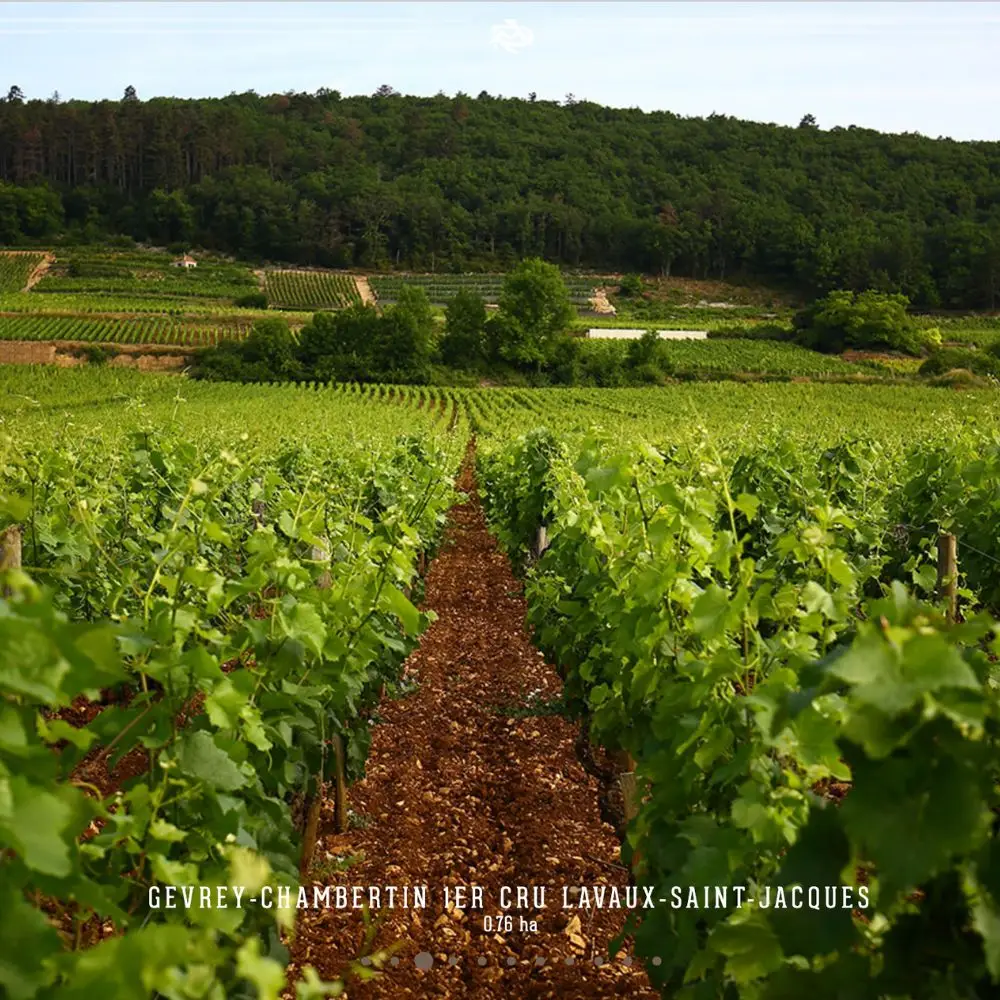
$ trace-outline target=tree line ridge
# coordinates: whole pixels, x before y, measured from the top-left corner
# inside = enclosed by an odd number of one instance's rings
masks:
[[[700,119],[608,107],[576,99],[562,103],[488,95],[402,96],[385,86],[373,95],[344,97],[336,91],[141,101],[131,88],[122,101],[29,100],[14,86],[0,104],[0,243],[102,239],[118,233],[153,242],[197,244],[247,258],[332,267],[453,271],[503,270],[525,256],[538,256],[563,267],[757,281],[817,296],[836,288],[905,294],[919,308],[993,309],[1000,294],[1000,145],[849,128],[819,129],[808,114],[796,129],[715,115]]]

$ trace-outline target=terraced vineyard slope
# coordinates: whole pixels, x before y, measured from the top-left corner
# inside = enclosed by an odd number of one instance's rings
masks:
[[[96,344],[147,344],[198,347],[217,343],[223,339],[243,339],[251,323],[234,316],[225,321],[220,317],[213,322],[201,322],[161,316],[122,317],[118,316],[64,316],[41,314],[37,315],[0,315],[0,340],[17,341],[53,341],[86,342]]]
[[[45,254],[28,251],[0,251],[0,294],[9,292],[20,291],[25,288],[34,272],[45,258]]]
[[[397,298],[401,289],[408,285],[423,288],[433,304],[444,305],[462,289],[476,292],[488,305],[498,302],[504,279],[503,274],[463,275],[428,275],[408,274],[404,275],[371,275],[368,279],[379,301],[392,302]],[[579,307],[586,308],[595,288],[603,281],[599,277],[583,278],[568,276],[564,278],[572,302]]]
[[[347,274],[322,271],[284,270],[271,270],[266,273],[265,288],[269,304],[277,308],[311,310],[338,309],[362,301],[353,276]]]

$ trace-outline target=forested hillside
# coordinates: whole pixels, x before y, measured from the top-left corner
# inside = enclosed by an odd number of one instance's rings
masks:
[[[919,307],[995,308],[1000,300],[1000,143],[967,143],[851,128],[779,127],[718,116],[698,120],[566,100],[563,104],[488,96],[403,97],[384,87],[374,96],[344,98],[335,91],[266,96],[250,93],[205,100],[154,99],[92,102],[25,99],[16,87],[0,103],[0,243],[50,242],[64,232],[74,241],[119,233],[154,242],[196,244],[245,256],[338,267],[501,270],[516,258],[536,254],[565,266],[718,278],[748,277],[813,293],[837,287],[903,291]]]

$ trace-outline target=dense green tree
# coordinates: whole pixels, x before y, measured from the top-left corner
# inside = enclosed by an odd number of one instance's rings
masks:
[[[646,330],[642,336],[629,342],[627,349],[627,359],[629,366],[634,368],[649,365],[655,365],[663,353],[663,341],[656,330]]]
[[[404,97],[384,86],[378,94],[346,97],[333,90],[269,95],[246,93],[204,100],[28,100],[13,86],[0,104],[0,237],[6,243],[94,238],[122,232],[142,241],[177,239],[259,260],[285,260],[325,266],[404,267],[424,270],[507,270],[518,258],[536,256],[561,265],[602,271],[659,273],[699,278],[754,278],[819,296],[836,289],[906,294],[919,307],[994,308],[1000,300],[1000,223],[996,177],[1000,175],[1000,142],[962,142],[854,128],[818,129],[807,115],[796,129],[713,116],[702,119],[574,102],[467,96]],[[26,228],[20,201],[12,210],[5,186],[49,192],[57,212]]]
[[[487,319],[487,312],[482,298],[471,290],[461,289],[447,305],[445,331],[440,343],[440,352],[442,360],[445,364],[457,367],[468,367],[484,360],[484,332]]]
[[[806,345],[825,352],[840,353],[846,348],[895,350],[915,355],[934,345],[941,337],[919,327],[907,310],[909,304],[906,296],[868,291],[860,293],[835,290],[794,316],[794,325]]]
[[[243,358],[249,362],[263,362],[277,377],[289,377],[295,374],[298,368],[295,356],[295,342],[286,320],[278,316],[257,321],[242,345]]]
[[[196,378],[217,381],[254,381],[247,372],[240,342],[233,340],[224,340],[218,344],[200,349],[195,353],[193,372]]]
[[[621,279],[618,292],[619,296],[627,298],[633,298],[641,296],[643,292],[643,284],[641,276],[636,274],[626,274]]]
[[[149,229],[152,236],[163,243],[190,242],[195,230],[195,218],[193,209],[181,191],[166,192],[161,189],[156,189],[151,193],[148,203]]]
[[[335,313],[320,312],[314,315],[311,322],[300,330],[298,357],[305,368],[314,372],[318,378],[345,381],[370,381],[376,379],[380,366],[375,357],[375,349],[378,342],[381,318],[375,308],[367,304],[357,304]]]
[[[523,329],[507,314],[503,312],[495,312],[487,317],[483,332],[483,347],[486,360],[492,364],[503,363],[510,361],[524,335]]]
[[[303,370],[296,357],[296,345],[286,320],[279,316],[258,321],[244,340],[225,340],[216,346],[199,351],[195,360],[196,373],[203,378],[255,382],[300,378]]]
[[[17,187],[0,182],[0,243],[18,243],[26,240],[51,238],[60,228],[62,213],[58,196],[47,187],[36,185],[25,187]]]
[[[559,338],[553,350],[548,364],[548,368],[552,381],[558,385],[577,385],[583,381],[584,375],[582,356],[582,339],[568,336]]]
[[[301,331],[295,357],[303,372],[321,379],[367,382],[371,381],[422,382],[429,378],[431,360],[436,346],[434,313],[425,292],[417,288],[410,288],[401,293],[399,301],[380,315],[372,305],[358,304],[334,313],[318,312]]]
[[[976,375],[984,375],[996,378],[1000,377],[1000,360],[992,350],[986,352],[960,347],[948,347],[932,352],[929,358],[922,363],[919,369],[920,375],[942,375],[950,371],[959,370],[969,371]]]
[[[403,382],[425,382],[429,377],[429,366],[436,346],[435,339],[436,327],[432,306],[424,289],[414,286],[403,287],[396,303],[387,309],[378,326],[378,335],[373,345],[372,369],[381,380]]]
[[[557,267],[537,258],[529,258],[520,262],[505,278],[499,300],[499,306],[505,331],[497,346],[501,358],[518,366],[538,368],[551,357],[558,338],[562,337],[576,316],[567,288]]]

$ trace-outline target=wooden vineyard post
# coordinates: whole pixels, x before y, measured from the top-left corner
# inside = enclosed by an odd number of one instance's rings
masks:
[[[337,833],[346,832],[348,827],[348,805],[346,771],[346,758],[344,740],[341,734],[336,734],[333,738],[335,757],[335,829]]]
[[[335,829],[337,833],[346,832],[348,803],[347,798],[346,757],[344,738],[339,732],[331,738],[334,749],[335,818]],[[322,546],[312,548],[312,559],[328,562],[330,558],[330,542],[326,536],[321,537]],[[328,568],[317,581],[317,588],[328,589],[332,586],[332,577]]]
[[[332,739],[334,750],[335,817],[335,829],[337,833],[347,832],[347,796],[346,757],[343,735],[335,734]],[[326,536],[321,536],[321,545],[312,547],[311,558],[317,561],[328,563],[330,558],[330,542]],[[320,589],[329,589],[332,585],[332,577],[328,567],[319,578],[316,585]]]
[[[320,767],[315,779],[315,789],[312,796],[308,799],[303,834],[303,846],[301,868],[302,877],[306,878],[312,863],[318,839],[319,823],[326,784],[326,745],[324,741]],[[335,749],[336,833],[346,831],[346,778],[342,737],[337,734],[332,741]],[[320,536],[321,545],[311,546],[310,560],[321,563],[330,563],[330,544],[327,536]],[[329,589],[332,585],[332,577],[328,567],[316,580],[316,587],[321,590]]]
[[[619,750],[612,753],[611,758],[619,770],[618,781],[623,801],[625,826],[629,826],[638,814],[639,804],[638,785],[635,772],[635,760],[628,752]],[[634,851],[632,858],[632,866],[634,870],[640,859],[640,852]]]
[[[258,499],[258,500],[253,501],[252,508],[253,517],[259,527],[263,527],[266,509],[265,504],[263,500]]]
[[[549,547],[550,541],[546,525],[543,524],[538,527],[535,540],[534,553],[536,559],[540,558],[546,549]]]
[[[627,770],[622,773],[620,780],[624,804],[626,820],[631,823],[638,813],[638,788],[635,770],[635,763],[631,756],[627,756]]]
[[[957,558],[957,540],[955,535],[950,533],[940,533],[938,540],[938,563],[937,567],[938,587],[938,598],[947,602],[946,614],[948,622],[955,622],[957,615],[957,579],[958,575]]]
[[[20,528],[15,524],[6,528],[0,536],[0,572],[22,568],[22,540]],[[10,587],[4,586],[0,596],[9,597],[11,593]]]
[[[619,751],[614,754],[615,763],[621,768],[619,776],[619,783],[623,798],[626,823],[630,823],[638,813],[638,804],[637,783],[635,773],[635,762],[631,755],[623,751]]]
[[[347,832],[347,793],[346,758],[344,740],[342,734],[335,734],[332,739],[335,757],[334,764],[335,799],[335,829],[337,833]],[[321,537],[322,546],[313,546],[311,556],[316,561],[330,562],[330,542],[326,536]],[[328,589],[332,586],[331,572],[327,568],[317,581],[317,588]]]
[[[263,528],[265,522],[266,508],[265,500],[259,497],[252,501],[252,515],[258,527]],[[259,478],[254,480],[255,485],[262,488],[262,482]]]
[[[308,801],[303,836],[303,848],[301,866],[302,877],[306,878],[311,867],[318,839],[319,821],[322,807],[324,787],[322,768],[317,777],[317,786],[315,792]]]
[[[311,547],[310,559],[316,562],[329,563],[330,557],[330,544],[327,536],[322,536],[321,541],[322,545]],[[320,589],[329,589],[332,585],[332,578],[329,568],[326,568],[317,580],[315,585]]]
[[[631,824],[638,814],[639,806],[638,784],[635,771],[635,762],[631,755],[626,754],[626,770],[621,774],[620,781],[624,805],[626,823]],[[634,872],[641,862],[641,852],[637,849],[632,853],[631,866]]]

